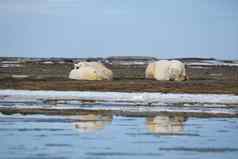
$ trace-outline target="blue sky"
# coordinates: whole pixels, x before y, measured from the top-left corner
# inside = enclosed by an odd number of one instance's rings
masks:
[[[46,57],[96,57],[119,56],[152,56],[160,58],[189,57],[212,57],[220,59],[238,59],[238,0],[146,0],[42,0],[0,0],[0,56]]]

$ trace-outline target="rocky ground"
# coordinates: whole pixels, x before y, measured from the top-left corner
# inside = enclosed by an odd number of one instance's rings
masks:
[[[120,57],[116,58],[98,59],[45,59],[11,58],[0,58],[0,83],[1,81],[0,89],[18,89],[41,90],[67,90],[90,91],[119,91],[130,92],[134,91],[141,92],[157,92],[202,93],[229,93],[238,94],[238,61],[226,61],[211,59],[197,59],[193,58],[181,59],[186,65],[186,70],[190,80],[182,82],[166,81],[157,81],[144,79],[144,73],[148,63],[157,59],[153,58],[124,58]],[[114,72],[114,81],[80,81],[68,79],[68,74],[73,67],[73,63],[83,60],[101,61]]]

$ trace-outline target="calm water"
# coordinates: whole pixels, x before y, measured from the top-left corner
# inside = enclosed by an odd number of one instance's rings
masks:
[[[141,158],[145,159],[152,158],[184,158],[195,159],[199,158],[226,159],[237,159],[238,153],[238,118],[185,118],[181,116],[159,116],[147,118],[96,115],[92,114],[76,116],[67,117],[63,116],[29,115],[25,116],[21,115],[0,115],[0,159],[44,159],[48,158],[61,159],[84,159],[102,159]]]

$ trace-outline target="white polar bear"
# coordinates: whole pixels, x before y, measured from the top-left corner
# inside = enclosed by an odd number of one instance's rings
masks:
[[[145,77],[148,79],[165,80],[170,80],[181,81],[186,80],[186,74],[185,67],[184,63],[181,62],[177,60],[170,60],[172,61],[165,60],[161,60],[149,64],[146,69],[145,73]]]
[[[149,63],[146,69],[145,74],[145,78],[148,79],[154,79],[155,66],[155,62],[151,62],[153,63]]]
[[[112,71],[105,67],[102,63],[96,62],[81,62],[79,63],[74,65],[74,69],[70,71],[69,77],[70,79],[85,80],[112,80],[113,76],[113,75]]]

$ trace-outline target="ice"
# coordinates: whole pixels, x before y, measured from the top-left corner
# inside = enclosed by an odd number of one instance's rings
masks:
[[[14,99],[15,100],[32,100],[46,99],[62,100],[60,101],[67,100],[90,100],[110,102],[124,102],[147,103],[196,103],[217,104],[232,104],[238,106],[238,95],[226,94],[193,94],[171,93],[138,93],[132,92],[134,93],[118,92],[104,92],[82,91],[44,91],[16,90],[0,90],[0,98],[5,101]]]
[[[186,63],[186,65],[195,66],[238,66],[238,64],[236,63],[228,63],[216,61],[206,61],[202,62],[194,62]]]

